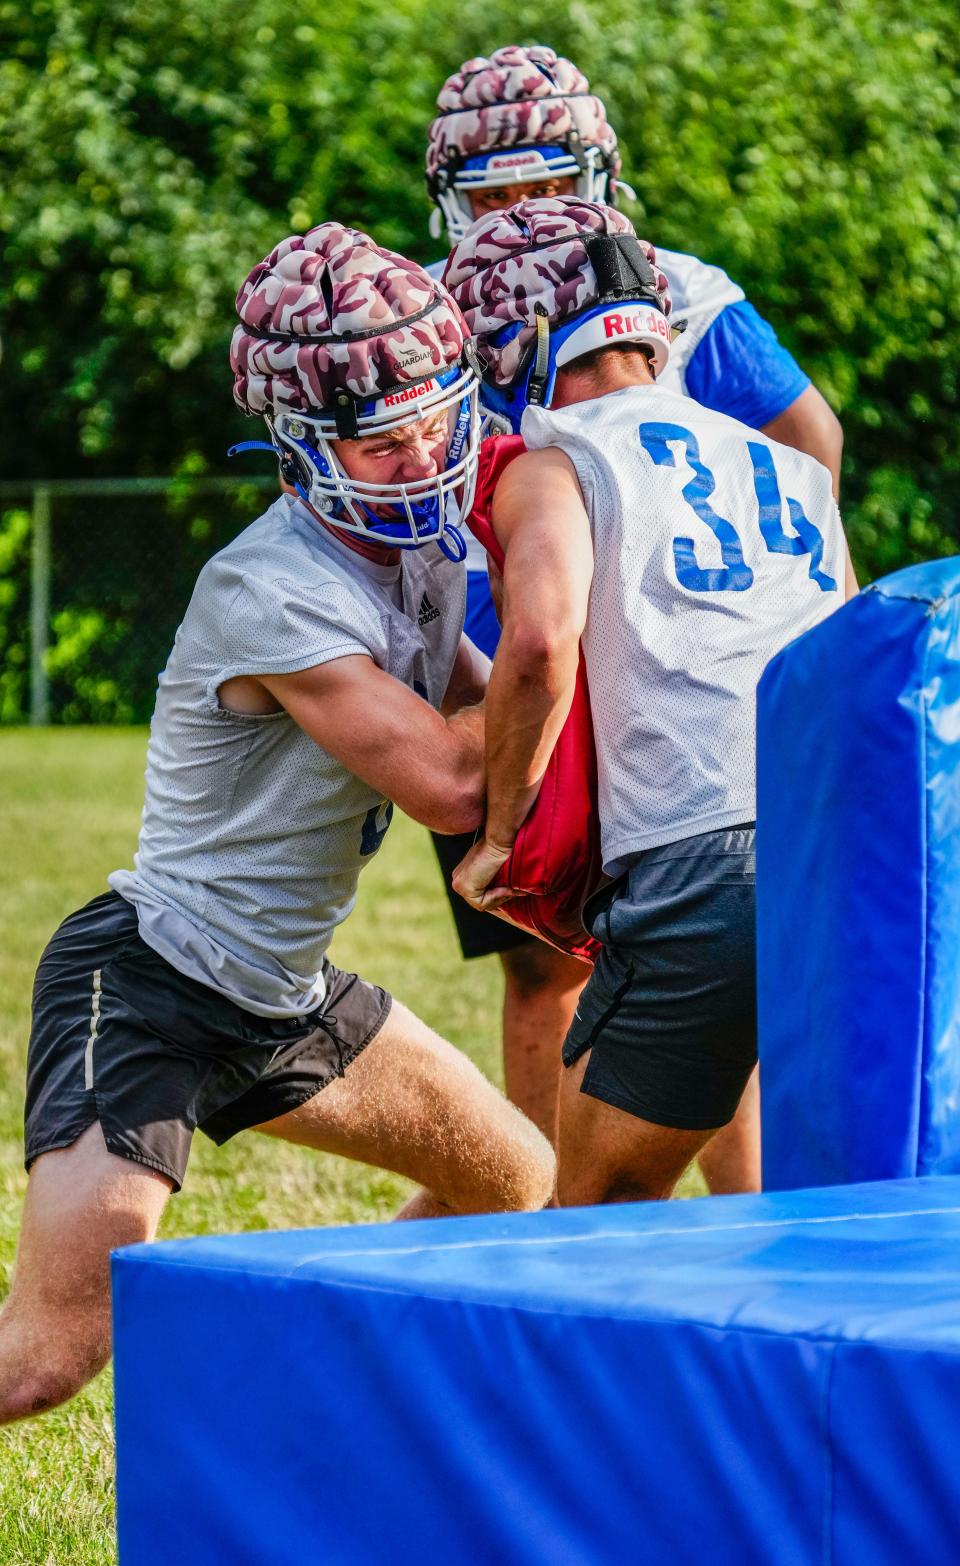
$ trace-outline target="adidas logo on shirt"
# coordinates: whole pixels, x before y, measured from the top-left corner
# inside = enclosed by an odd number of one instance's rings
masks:
[[[431,604],[425,591],[420,604],[417,621],[418,627],[422,628],[440,617],[440,609]]]

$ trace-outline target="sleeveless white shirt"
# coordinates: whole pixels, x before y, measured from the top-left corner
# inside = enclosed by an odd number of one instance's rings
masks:
[[[235,713],[219,705],[218,688],[233,676],[294,672],[350,655],[363,655],[439,708],[462,636],[465,573],[433,544],[403,552],[400,570],[373,567],[336,541],[299,501],[282,495],[256,522],[204,565],[160,681],[147,755],[146,796],[135,869],[114,872],[108,882],[137,909],[141,937],[173,966],[255,1014],[273,1017],[301,1015],[324,999],[322,960],[335,930],[354,906],[359,872],[380,847],[392,814],[391,804],[321,747],[284,711],[261,715]],[[356,724],[375,728],[377,711],[357,711]]]
[[[768,660],[788,642],[820,621],[843,601],[845,551],[829,472],[813,459],[657,384],[623,390],[555,412],[528,408],[521,429],[528,449],[559,446],[576,468],[591,528],[596,559],[583,644],[591,698],[599,771],[599,801],[604,866],[612,874],[640,850],[751,820],[755,817],[755,689]]]

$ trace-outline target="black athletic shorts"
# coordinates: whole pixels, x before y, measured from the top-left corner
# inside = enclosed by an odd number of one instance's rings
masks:
[[[25,1158],[27,1169],[42,1153],[69,1146],[92,1124],[99,1120],[108,1150],[167,1176],[179,1191],[196,1127],[220,1145],[240,1131],[293,1111],[339,1075],[381,1029],[391,1007],[391,995],[324,961],[327,994],[321,1009],[289,1019],[260,1018],[175,969],[140,938],[135,908],[112,891],[66,918],[43,953],[35,979],[27,1086]]]
[[[442,872],[444,885],[453,916],[463,956],[467,959],[508,951],[520,946],[535,943],[537,938],[492,914],[475,909],[452,888],[452,874],[477,839],[474,833],[453,836],[431,833]]]
[[[753,823],[704,834],[640,853],[625,876],[586,908],[588,925],[602,944],[602,954],[583,992],[564,1046],[563,1061],[568,1068],[590,1050],[581,1091],[656,1124],[687,1130],[718,1128],[731,1120],[757,1058],[755,975],[755,870]]]

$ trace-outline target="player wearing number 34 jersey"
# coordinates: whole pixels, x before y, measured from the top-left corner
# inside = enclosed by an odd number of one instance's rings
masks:
[[[615,876],[638,852],[676,839],[750,821],[755,809],[754,693],[771,654],[836,608],[844,576],[844,545],[828,471],[802,454],[762,438],[734,420],[653,384],[630,387],[559,411],[529,408],[522,424],[527,449],[556,448],[571,461],[584,496],[594,542],[593,578],[583,640],[597,746],[604,869]]]
[[[459,247],[472,221],[529,199],[569,194],[617,208],[633,194],[621,177],[619,141],[604,104],[575,63],[543,45],[508,45],[466,61],[442,86],[428,134],[427,183],[435,203],[434,233],[445,227],[451,245]],[[672,323],[683,328],[657,381],[819,458],[838,480],[842,437],[839,424],[820,394],[722,267],[658,246],[656,262],[668,281],[673,304]],[[499,952],[504,968],[504,1074],[510,1096],[553,1136],[556,1118],[556,1060],[584,978],[581,963],[523,938],[523,933],[452,896],[451,907],[465,957]],[[752,1089],[732,1131],[708,1150],[703,1170],[714,1191],[759,1188],[759,1139],[755,1095]],[[492,658],[500,630],[489,592],[485,555],[477,542],[468,539],[466,630],[472,641]],[[519,432],[522,408],[487,378],[480,394],[491,424]],[[447,881],[470,842],[434,838]]]
[[[667,1195],[687,1163],[733,1115],[756,1060],[753,852],[756,685],[769,658],[840,605],[852,577],[829,472],[811,458],[658,384],[670,356],[669,294],[653,254],[616,210],[567,196],[526,202],[475,223],[452,253],[444,276],[477,339],[488,394],[524,407],[521,429],[526,448],[498,479],[490,520],[502,558],[503,631],[489,684],[486,727],[487,815],[484,838],[463,861],[453,883],[477,907],[496,907],[506,894],[492,889],[535,797],[572,700],[582,642],[595,738],[602,861],[613,884],[589,904],[585,922],[602,948],[565,1043],[560,1122],[560,1199],[573,1203]]]

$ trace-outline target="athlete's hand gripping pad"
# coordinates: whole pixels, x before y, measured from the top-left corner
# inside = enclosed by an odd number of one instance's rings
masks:
[[[960,558],[905,569],[875,584],[774,658],[760,683],[758,703],[758,987],[765,1188],[781,1189],[960,1171]]]
[[[573,703],[547,768],[537,799],[519,833],[510,857],[492,884],[511,888],[517,894],[494,913],[572,955],[593,963],[600,946],[584,929],[581,914],[585,900],[603,884],[597,801],[597,767],[585,664],[581,652]],[[482,443],[475,502],[467,524],[501,571],[505,556],[492,529],[490,519],[495,485],[508,464],[526,448],[520,436],[500,436]]]

